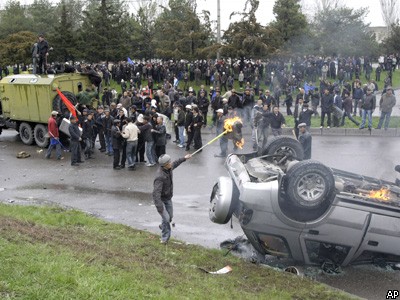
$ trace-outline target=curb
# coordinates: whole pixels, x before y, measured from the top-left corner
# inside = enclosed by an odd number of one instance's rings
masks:
[[[380,129],[382,130],[374,129],[370,130],[366,129],[361,130],[357,128],[329,128],[331,129],[323,128],[324,129],[316,128],[310,128],[309,132],[314,136],[362,136],[385,137],[400,137],[400,128],[388,128],[388,130]],[[212,131],[207,128],[202,130],[201,135],[215,135],[215,129]],[[282,128],[282,135],[293,135],[292,130],[294,128]],[[243,135],[252,135],[247,130],[243,132]]]

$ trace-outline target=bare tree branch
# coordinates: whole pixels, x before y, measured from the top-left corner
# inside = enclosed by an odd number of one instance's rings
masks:
[[[398,0],[380,0],[380,3],[382,12],[382,16],[385,23],[389,29],[391,25],[396,23],[398,19],[397,17],[398,15],[399,10],[398,5]]]

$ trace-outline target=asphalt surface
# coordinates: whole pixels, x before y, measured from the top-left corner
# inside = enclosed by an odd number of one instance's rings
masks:
[[[118,171],[112,170],[112,158],[96,151],[95,159],[87,161],[79,167],[70,167],[70,153],[64,153],[65,159],[57,162],[54,157],[47,161],[44,157],[45,151],[35,146],[25,146],[20,140],[16,132],[12,130],[5,130],[0,137],[0,201],[17,204],[54,203],[81,210],[110,221],[124,224],[159,234],[160,218],[153,205],[151,195],[153,178],[157,167],[147,167],[142,164],[134,171],[122,170]],[[218,177],[227,175],[223,159],[213,157],[219,150],[218,141],[208,147],[202,152],[183,164],[174,171],[174,219],[177,225],[173,230],[173,238],[211,248],[218,248],[222,241],[244,235],[235,219],[231,230],[230,224],[218,225],[211,222],[208,217],[208,208],[210,193],[213,185]],[[392,181],[397,177],[393,167],[400,162],[398,155],[400,139],[395,137],[353,136],[314,136],[313,141],[312,157],[332,167]],[[387,290],[400,288],[400,271],[389,271],[373,266],[346,267],[340,275],[316,274],[315,279],[367,299],[385,299]],[[166,151],[174,158],[182,157],[186,152],[169,141]],[[21,151],[27,151],[32,157],[17,160],[16,154]],[[215,135],[203,134],[203,143],[210,139]],[[248,152],[252,143],[248,142],[242,152]]]

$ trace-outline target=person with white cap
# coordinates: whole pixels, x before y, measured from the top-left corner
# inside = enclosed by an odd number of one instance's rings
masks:
[[[312,138],[311,134],[307,131],[307,124],[305,123],[301,123],[298,125],[299,133],[298,139],[303,148],[304,154],[304,160],[309,159],[311,159],[311,154]]]
[[[45,157],[48,159],[50,158],[52,150],[53,150],[55,146],[56,149],[56,156],[57,160],[58,160],[62,159],[61,150],[61,145],[59,139],[59,131],[56,120],[57,118],[58,112],[56,111],[52,111],[51,116],[48,121],[48,132],[50,136],[50,143]]]
[[[189,153],[184,157],[172,162],[171,158],[168,154],[164,154],[159,157],[159,164],[160,166],[155,177],[153,185],[153,193],[152,193],[154,204],[158,212],[161,216],[162,220],[161,226],[161,243],[165,244],[169,241],[171,234],[171,227],[170,223],[172,222],[173,214],[173,205],[172,201],[173,193],[173,170],[179,166],[179,165],[192,157]]]

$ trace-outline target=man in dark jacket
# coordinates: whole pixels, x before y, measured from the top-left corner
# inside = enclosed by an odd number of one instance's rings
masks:
[[[194,141],[194,146],[195,150],[200,149],[202,146],[201,130],[203,123],[203,118],[199,111],[199,107],[195,107],[194,109],[193,107],[193,116],[192,123],[189,125],[188,130],[188,139],[186,149],[186,151],[189,151],[192,140]]]
[[[349,91],[346,90],[344,93],[344,99],[342,103],[343,103],[343,114],[341,124],[341,126],[344,126],[345,118],[346,116],[357,126],[361,125],[352,117],[352,110],[353,100],[351,99]]]
[[[286,127],[285,120],[284,116],[279,112],[279,108],[278,106],[274,106],[273,108],[273,112],[269,114],[270,125],[271,127],[272,133],[274,136],[278,136],[282,135],[282,127]]]
[[[84,143],[85,147],[84,149],[85,159],[89,159],[92,158],[93,150],[93,145],[94,147],[93,141],[94,129],[93,131],[94,122],[93,118],[94,112],[90,111],[87,116],[85,120],[83,121],[82,130],[83,128],[82,135],[82,139]]]
[[[249,124],[250,123],[251,115],[252,110],[255,104],[254,101],[254,95],[252,94],[251,93],[249,88],[247,88],[243,96],[243,120],[245,124]]]
[[[113,167],[116,171],[121,169],[120,162],[120,152],[123,146],[122,145],[122,141],[123,141],[120,128],[119,129],[121,122],[119,119],[114,119],[113,123],[114,123],[111,129],[112,142],[113,154],[114,158],[113,163]]]
[[[152,127],[149,116],[144,116],[143,119],[143,125],[138,126],[140,133],[143,137],[145,142],[146,154],[147,158],[147,162],[146,166],[151,167],[155,165],[156,163],[153,151],[154,141],[153,136],[151,131]]]
[[[39,64],[38,74],[46,74],[47,72],[47,58],[49,54],[48,51],[49,51],[49,47],[48,43],[45,39],[43,34],[40,34],[39,36],[38,51],[39,57],[38,66]]]
[[[328,119],[327,122],[327,128],[329,129],[331,125],[331,114],[333,103],[333,95],[331,94],[330,93],[328,88],[325,88],[324,93],[321,98],[321,126],[320,128],[322,129],[324,125],[325,116],[326,114]]]
[[[70,141],[71,161],[71,166],[76,166],[80,165],[77,163],[82,163],[81,156],[81,150],[80,146],[81,136],[80,130],[78,126],[77,119],[76,117],[72,116],[70,119],[69,131],[70,137]]]
[[[342,105],[343,107],[342,100],[339,89],[338,89],[336,90],[335,91],[334,101],[333,105],[334,103],[332,114],[333,112],[333,127],[339,127],[340,125],[340,121],[343,115],[342,110]]]
[[[167,144],[166,135],[166,128],[164,124],[163,118],[161,116],[157,116],[157,123],[154,129],[151,130],[155,137],[155,152],[156,156],[155,159],[157,161],[161,155],[165,154],[166,152],[166,142]]]
[[[179,165],[192,157],[189,153],[183,158],[177,160],[171,163],[171,157],[165,153],[164,155],[160,156],[159,161],[160,167],[157,172],[156,177],[154,181],[153,188],[153,200],[155,205],[158,212],[161,216],[162,220],[161,227],[161,243],[165,244],[169,241],[171,234],[171,227],[170,223],[172,222],[173,214],[173,206],[172,202],[173,192],[173,170],[179,166]]]
[[[362,121],[359,129],[361,129],[365,128],[366,122],[366,116],[368,116],[368,129],[371,130],[372,126],[372,114],[375,109],[376,105],[376,98],[374,94],[372,94],[372,90],[368,87],[367,92],[367,93],[363,98],[361,102],[362,116]]]
[[[104,132],[106,148],[106,150],[105,154],[111,156],[113,155],[112,139],[111,130],[113,123],[114,118],[111,116],[110,111],[109,109],[105,109],[104,112],[104,117],[101,117],[103,130]]]

